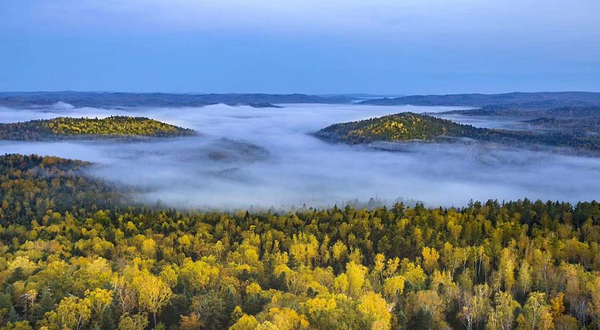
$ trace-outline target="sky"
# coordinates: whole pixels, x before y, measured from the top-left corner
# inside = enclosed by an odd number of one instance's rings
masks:
[[[477,92],[486,93],[521,91],[600,91],[600,1],[590,0],[302,0],[0,0],[0,91],[74,90],[82,91],[175,92],[247,92],[328,94],[332,93],[429,94]]]

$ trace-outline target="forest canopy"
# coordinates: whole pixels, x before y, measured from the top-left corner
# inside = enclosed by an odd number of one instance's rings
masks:
[[[84,170],[90,163],[50,157],[7,155],[0,158],[0,328],[5,329],[229,329],[555,329],[600,329],[600,205],[595,202],[572,204],[524,200],[512,202],[474,202],[464,208],[430,208],[400,204],[368,210],[350,207],[282,212],[234,212],[182,211],[158,206],[139,205],[129,200],[127,191],[87,176]]]

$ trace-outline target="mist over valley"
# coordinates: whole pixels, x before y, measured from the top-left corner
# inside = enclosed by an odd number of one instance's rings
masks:
[[[472,200],[515,200],[524,198],[575,202],[597,198],[600,193],[600,158],[582,157],[555,152],[550,148],[529,149],[487,142],[469,141],[455,144],[413,142],[361,145],[352,146],[322,141],[312,134],[334,123],[354,121],[404,112],[426,113],[479,127],[529,129],[521,122],[504,118],[463,116],[459,114],[442,114],[451,110],[468,109],[459,107],[395,106],[380,106],[345,104],[282,104],[283,108],[260,108],[219,104],[200,107],[150,107],[108,108],[78,107],[62,102],[49,106],[30,108],[0,108],[0,122],[7,123],[66,116],[71,117],[105,118],[111,116],[134,116],[145,117],[196,131],[197,136],[154,139],[147,141],[0,141],[0,153],[11,153],[49,155],[95,162],[94,166],[86,170],[90,175],[138,189],[137,199],[151,205],[159,201],[175,207],[221,209],[258,208],[325,207],[353,202],[367,203],[372,198],[388,206],[397,201],[422,202],[431,206],[464,206]]]

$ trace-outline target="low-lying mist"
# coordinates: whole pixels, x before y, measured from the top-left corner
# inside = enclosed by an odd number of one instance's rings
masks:
[[[406,111],[419,112],[438,112],[450,109],[440,107],[329,105],[287,105],[283,108],[269,108],[233,107],[222,105],[194,108],[102,109],[90,108],[73,108],[66,104],[59,104],[52,107],[29,110],[0,108],[0,122],[11,122],[60,116],[87,117],[103,117],[113,115],[143,116],[194,129],[200,133],[198,137],[155,140],[148,142],[89,141],[35,142],[0,141],[0,152],[49,155],[93,161],[98,163],[89,170],[90,175],[141,188],[145,192],[138,196],[142,201],[153,203],[160,201],[172,206],[228,209],[239,208],[284,208],[306,206],[324,207],[356,200],[364,202],[374,198],[390,204],[398,200],[422,201],[431,206],[462,206],[473,200],[514,200],[524,198],[575,202],[596,199],[600,196],[600,159],[568,156],[542,151],[531,151],[484,143],[450,144],[406,143],[394,152],[365,147],[326,143],[309,134],[334,123],[363,119]],[[493,122],[478,122],[478,126],[496,127]]]

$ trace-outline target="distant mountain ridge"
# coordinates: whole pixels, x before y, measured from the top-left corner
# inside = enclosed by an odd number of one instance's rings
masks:
[[[492,107],[498,109],[510,108],[511,107],[533,109],[552,108],[563,107],[600,106],[600,93],[592,92],[536,92],[532,93],[518,92],[513,93],[493,94],[458,94],[436,95],[419,95],[405,96],[393,98],[385,98],[361,101],[359,104],[379,105],[405,105],[428,106],[461,106],[484,107]]]
[[[543,117],[550,118],[561,118],[563,119],[578,118],[583,120],[589,118],[600,118],[600,106],[585,106],[530,108],[522,108],[514,106],[489,106],[475,109],[463,110],[454,110],[443,112],[441,114],[457,114],[467,116],[487,116],[504,117],[516,119],[522,119],[529,120]]]
[[[158,93],[130,93],[108,92],[78,92],[66,91],[64,92],[0,92],[0,106],[15,107],[24,107],[49,106],[61,102],[67,103],[77,107],[129,107],[142,106],[165,107],[198,107],[222,103],[230,105],[246,105],[256,107],[278,107],[274,104],[293,103],[347,103],[353,100],[351,96],[324,96],[301,94],[240,94],[236,93],[220,94],[180,94]]]

